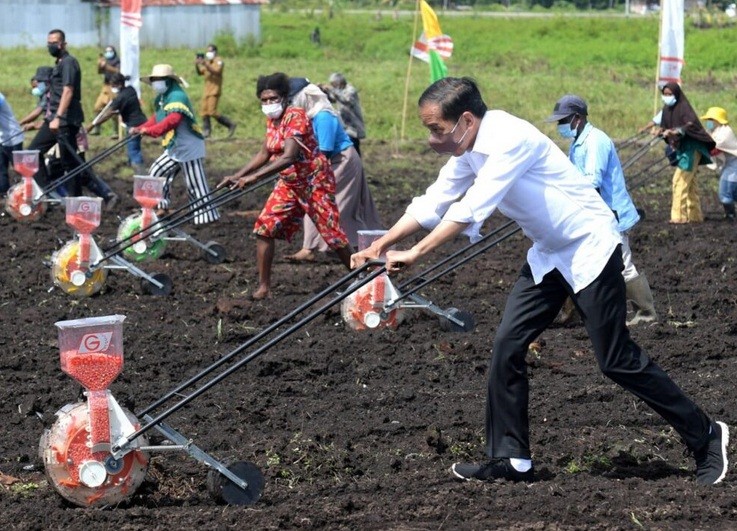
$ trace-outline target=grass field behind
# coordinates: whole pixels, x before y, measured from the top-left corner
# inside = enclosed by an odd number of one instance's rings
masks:
[[[441,28],[454,39],[455,51],[448,63],[450,75],[476,77],[489,105],[514,113],[540,126],[545,132],[552,133],[554,127],[542,123],[559,95],[574,92],[588,100],[592,121],[618,139],[628,136],[651,118],[656,102],[654,88],[659,20],[655,17],[524,17],[440,16]],[[416,100],[429,81],[429,66],[415,59],[409,64],[408,53],[416,22],[412,15],[394,17],[390,12],[353,14],[337,11],[333,17],[309,12],[286,12],[274,7],[262,8],[262,41],[237,42],[227,34],[212,36],[226,62],[225,92],[219,110],[239,122],[239,138],[262,138],[264,120],[254,93],[257,76],[278,71],[323,83],[332,71],[342,71],[360,92],[370,139],[388,141],[400,149],[408,144],[401,142],[406,79],[409,70],[408,102],[405,115],[404,140],[424,139],[426,135],[416,116]],[[688,25],[686,40],[686,65],[683,72],[685,92],[699,113],[716,104],[735,114],[735,50],[737,31],[728,28],[701,30]],[[0,85],[19,119],[32,109],[36,100],[30,95],[29,80],[37,65],[52,64],[45,49],[28,50],[18,48],[4,51]],[[197,107],[202,90],[202,80],[194,74],[194,49],[142,50],[141,73],[146,75],[155,63],[169,63],[191,83],[188,93]],[[77,47],[70,41],[70,52],[79,59],[83,69],[83,103],[89,121],[101,81],[94,68],[99,49]],[[318,47],[309,41],[310,31],[319,26],[323,42]],[[143,87],[143,98],[149,104],[153,96],[150,88]]]

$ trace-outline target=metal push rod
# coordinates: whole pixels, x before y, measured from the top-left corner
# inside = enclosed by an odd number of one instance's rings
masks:
[[[132,246],[138,241],[145,239],[157,233],[165,233],[171,231],[192,220],[200,210],[220,207],[277,179],[278,175],[273,175],[254,184],[249,187],[222,192],[226,188],[219,188],[202,197],[188,203],[160,219],[155,223],[130,235],[126,238],[117,241],[109,247],[103,250],[103,256],[98,263],[102,262]],[[191,210],[196,205],[208,197],[212,197],[216,193],[220,194],[207,203]]]
[[[42,194],[32,202],[35,205],[40,201],[42,197],[46,196],[60,186],[80,174],[87,171],[95,164],[106,158],[113,153],[128,143],[139,134],[129,136],[107,148],[88,161],[84,161],[80,158],[75,149],[71,146],[66,138],[62,137],[59,140],[65,144],[66,149],[70,151],[82,164],[58,179],[49,184],[46,188],[42,189]]]
[[[363,286],[367,284],[377,277],[386,272],[383,262],[370,261],[357,268],[290,313],[213,364],[148,407],[142,412],[136,415],[140,417],[174,396],[180,391],[198,381],[232,358],[298,313],[312,306],[327,294],[335,292],[337,288],[352,280],[371,267],[377,267],[364,277],[321,307],[306,316],[213,378],[169,408],[151,419],[148,423],[113,446],[112,451],[117,453],[125,445],[133,441],[141,435],[153,428],[168,417],[251,361],[259,356],[313,320]]]
[[[629,159],[622,164],[622,170],[624,171],[645,155],[655,143],[661,140],[661,137],[657,136],[650,140],[645,144],[638,149]]]
[[[412,295],[427,285],[481,254],[512,236],[522,229],[517,227],[493,241],[482,246],[480,245],[483,240],[470,245],[460,251],[464,252],[472,249],[477,248],[474,252],[459,260],[448,267],[432,276],[428,277],[423,276],[422,280],[409,289],[401,293],[399,297],[389,302],[384,309],[385,312],[390,311],[396,304]]]
[[[634,183],[629,186],[627,190],[632,191],[639,188],[671,166],[670,162],[667,157],[662,157],[664,158],[657,161],[647,170],[652,170],[648,173],[643,172],[636,174],[637,179],[633,179]],[[651,169],[657,165],[657,167],[653,170]]]
[[[464,247],[453,253],[416,275],[403,282],[396,288],[401,292],[409,287],[416,282],[425,281],[426,275],[439,268],[451,261],[464,254],[469,250],[481,244],[487,240],[515,223],[514,221],[507,221],[507,222],[485,235],[479,240]]]
[[[640,131],[629,137],[623,140],[619,144],[615,143],[615,146],[617,150],[623,149],[634,143],[641,137],[645,134],[647,134],[647,131]]]

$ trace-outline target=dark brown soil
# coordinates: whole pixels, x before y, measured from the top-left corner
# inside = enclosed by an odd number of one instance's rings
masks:
[[[77,300],[54,288],[43,260],[73,236],[58,207],[31,225],[0,217],[3,264],[0,274],[0,416],[4,423],[0,445],[0,473],[20,480],[0,488],[0,520],[4,529],[221,529],[228,528],[457,529],[729,529],[737,522],[736,476],[731,472],[722,484],[708,489],[693,482],[693,464],[675,432],[648,408],[599,374],[585,331],[580,325],[556,326],[543,333],[541,349],[529,354],[531,438],[539,480],[530,484],[459,483],[448,470],[454,461],[482,459],[485,382],[491,340],[508,292],[530,243],[518,235],[421,291],[440,306],[472,311],[478,327],[466,335],[442,331],[437,318],[425,310],[410,310],[399,329],[356,332],[344,325],[337,307],[307,324],[169,419],[171,425],[217,459],[253,461],[263,472],[267,481],[261,501],[251,507],[218,505],[206,491],[207,468],[184,453],[154,453],[145,483],[127,504],[107,509],[78,508],[62,500],[47,482],[37,455],[39,437],[58,409],[81,398],[79,385],[61,372],[54,321],[124,313],[126,369],[110,388],[118,401],[137,412],[345,274],[330,256],[310,265],[293,265],[280,258],[297,249],[297,243],[277,246],[274,298],[258,303],[247,299],[256,279],[251,221],[233,213],[259,208],[263,194],[227,208],[222,221],[210,227],[186,229],[201,241],[216,240],[228,250],[227,262],[212,266],[188,243],[172,243],[159,261],[141,266],[146,272],[165,272],[174,280],[174,292],[165,298],[141,294],[138,280],[125,271],[112,271],[101,294]],[[713,193],[717,177],[703,171],[705,224],[668,225],[670,170],[632,192],[647,217],[630,237],[637,266],[649,277],[661,322],[633,329],[634,338],[711,415],[733,426],[737,420],[734,384],[737,379],[737,297],[736,226],[725,223]],[[366,143],[366,165],[378,205],[387,224],[397,219],[410,199],[433,179],[441,160],[428,152],[389,158],[390,146]],[[116,180],[113,187],[125,197],[116,214],[124,216],[135,210],[130,180]],[[100,243],[115,235],[118,219],[106,213],[97,237]],[[491,229],[506,221],[496,215],[488,222]],[[466,245],[460,240],[445,250]]]

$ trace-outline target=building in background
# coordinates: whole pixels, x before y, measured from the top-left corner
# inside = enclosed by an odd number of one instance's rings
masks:
[[[142,0],[142,13],[145,24],[140,33],[140,43],[142,47],[162,48],[179,47],[204,48],[212,39],[214,35],[225,33],[232,35],[238,42],[248,39],[260,40],[260,5],[269,4],[269,0]],[[88,46],[103,46],[111,42],[118,43],[120,38],[120,0],[3,0],[3,12],[10,15],[0,17],[0,48],[20,47],[45,47],[47,34],[52,27],[64,29],[68,41],[73,47]]]

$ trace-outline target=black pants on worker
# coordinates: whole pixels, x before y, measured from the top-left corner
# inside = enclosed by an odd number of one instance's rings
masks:
[[[28,147],[29,150],[39,150],[41,158],[39,165],[39,170],[35,177],[38,184],[43,188],[47,188],[52,183],[43,161],[43,155],[58,143],[61,163],[64,173],[69,173],[85,162],[76,152],[77,146],[77,135],[80,126],[69,125],[60,127],[55,135],[49,127],[49,122],[45,121]],[[65,187],[70,196],[82,196],[82,186],[87,187],[91,192],[107,201],[112,191],[108,185],[88,169],[73,178],[70,183],[65,183]]]
[[[494,341],[489,373],[486,417],[487,453],[490,458],[512,457],[530,459],[528,408],[528,383],[525,359],[530,343],[553,322],[567,296],[571,297],[577,307],[592,343],[595,356],[603,374],[641,399],[666,420],[680,435],[691,450],[701,449],[707,441],[711,422],[707,416],[670,378],[664,371],[649,358],[631,338],[626,325],[626,297],[621,248],[618,246],[600,275],[589,285],[576,294],[557,270],[547,273],[539,285],[535,285],[529,264],[524,265],[507,301],[503,316]]]

